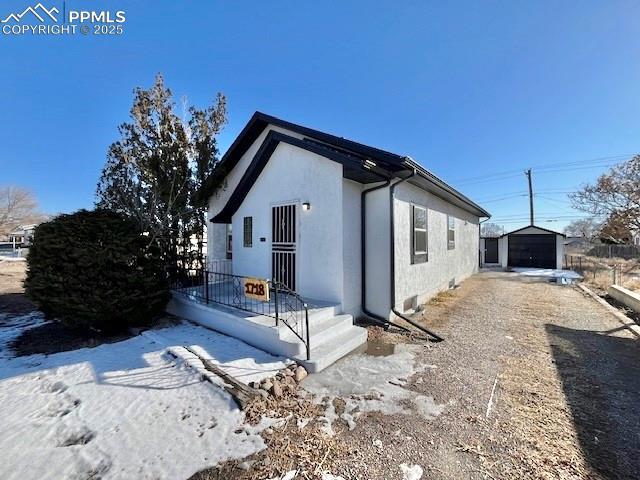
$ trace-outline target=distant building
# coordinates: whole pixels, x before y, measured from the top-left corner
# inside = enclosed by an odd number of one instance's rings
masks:
[[[8,242],[12,244],[15,247],[28,247],[32,243],[34,231],[37,224],[29,224],[27,225],[21,225],[12,231],[8,235]]]

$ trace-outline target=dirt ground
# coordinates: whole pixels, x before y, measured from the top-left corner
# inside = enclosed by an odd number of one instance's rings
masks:
[[[92,332],[74,330],[57,323],[48,323],[26,331],[10,345],[17,356],[37,354],[45,354],[45,355],[87,347],[93,347],[106,343],[112,343],[124,340],[133,336],[127,332],[111,335],[98,335]],[[22,284],[26,275],[26,262],[18,261],[0,261],[0,327],[4,321],[10,321],[13,316],[23,315],[36,310],[36,306],[25,296]]]
[[[34,310],[34,306],[24,295],[24,291],[22,283],[26,275],[26,262],[20,261],[6,261],[0,260],[0,313],[17,314],[23,314]]]
[[[636,412],[640,401],[640,342],[617,319],[575,287],[557,285],[504,272],[484,272],[465,281],[459,288],[429,303],[420,316],[423,322],[447,340],[436,344],[377,329],[369,330],[377,342],[413,342],[423,345],[417,361],[433,367],[411,377],[407,388],[435,398],[436,403],[446,405],[442,414],[428,421],[416,413],[393,415],[370,413],[361,416],[352,432],[340,419],[334,424],[335,436],[324,441],[315,428],[301,433],[293,420],[265,439],[269,448],[244,462],[231,462],[193,477],[199,479],[250,478],[271,478],[264,473],[283,472],[300,467],[306,472],[295,478],[319,478],[323,469],[347,479],[403,479],[399,464],[420,465],[427,479],[599,479],[638,478],[640,474],[640,419]]]

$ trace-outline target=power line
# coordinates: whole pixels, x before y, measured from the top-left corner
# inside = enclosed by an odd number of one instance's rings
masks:
[[[612,166],[616,165],[622,161],[632,157],[633,154],[623,154],[621,155],[614,155],[585,160],[566,162],[557,162],[537,165],[530,167],[536,171],[536,173],[547,171],[551,172],[556,171],[570,171],[574,169],[594,168]],[[478,176],[462,178],[451,182],[460,185],[466,185],[478,183],[482,183],[486,181],[495,181],[504,179],[513,178],[520,175],[522,170],[510,170]],[[560,170],[556,170],[563,167],[573,167]]]

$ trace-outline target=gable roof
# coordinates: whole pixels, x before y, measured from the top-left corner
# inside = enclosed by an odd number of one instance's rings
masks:
[[[372,183],[399,176],[405,176],[414,171],[418,174],[408,182],[480,217],[491,217],[488,212],[465,196],[424,168],[409,157],[396,154],[289,122],[260,112],[254,114],[224,155],[213,173],[205,182],[203,189],[203,195],[207,196],[212,194],[216,186],[237,164],[241,158],[265,129],[272,125],[294,132],[305,137],[301,139],[273,131],[270,131],[222,211],[210,221],[217,223],[228,223],[280,142],[286,143],[307,150],[343,164],[345,177],[361,183]]]
[[[520,232],[521,231],[530,228],[535,228],[539,230],[545,231],[547,232],[565,237],[567,236],[563,233],[559,232],[548,229],[532,224],[531,224],[513,231],[505,233],[500,237],[503,237]]]

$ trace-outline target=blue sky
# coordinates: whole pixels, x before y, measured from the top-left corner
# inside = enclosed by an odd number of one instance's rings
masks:
[[[108,145],[117,138],[117,125],[127,119],[134,86],[149,86],[157,72],[162,72],[177,98],[187,96],[189,102],[203,107],[221,90],[229,101],[229,122],[219,141],[225,150],[253,112],[258,110],[398,153],[407,154],[487,208],[508,230],[527,224],[526,180],[521,170],[533,166],[536,209],[541,218],[557,218],[555,222],[538,222],[543,226],[560,229],[576,213],[568,207],[565,193],[592,179],[609,164],[640,150],[638,115],[640,104],[640,4],[630,1],[396,2],[332,2],[268,1],[250,2],[66,1],[67,8],[126,10],[125,34],[117,37],[1,36],[0,184],[19,184],[33,189],[46,212],[70,211],[92,205],[95,188]],[[28,1],[2,1],[1,17],[29,6]],[[42,4],[61,7],[61,0]]]

